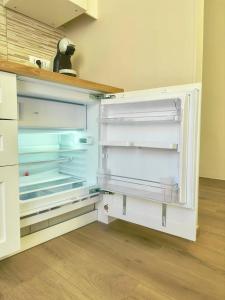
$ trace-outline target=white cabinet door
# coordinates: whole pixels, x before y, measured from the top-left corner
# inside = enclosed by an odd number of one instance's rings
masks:
[[[100,141],[101,149],[100,158],[99,183],[103,190],[114,194],[104,196],[105,215],[118,218],[169,233],[192,240],[196,239],[198,196],[198,176],[200,113],[200,100],[201,88],[200,84],[175,87],[117,94],[111,99],[104,99],[101,104],[100,131]]]
[[[16,76],[17,75],[4,72],[0,72],[0,119],[17,119],[17,97],[16,80]]]
[[[20,224],[19,209],[18,188],[19,184],[18,183],[18,166],[8,166],[6,167],[0,167],[0,258],[2,258],[12,254],[20,249]]]
[[[18,146],[17,139],[18,141],[17,132],[17,120],[0,120],[0,166],[14,165],[18,163]]]

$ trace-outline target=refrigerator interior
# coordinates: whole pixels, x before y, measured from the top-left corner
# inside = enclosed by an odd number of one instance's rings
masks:
[[[80,122],[77,120],[78,116],[74,116],[75,120],[73,128],[60,128],[61,119],[58,119],[59,128],[51,128],[43,127],[43,121],[40,123],[32,121],[35,126],[29,127],[31,121],[29,120],[27,127],[25,122],[20,123],[18,139],[19,151],[20,198],[21,205],[25,204],[24,207],[29,203],[39,202],[43,206],[55,199],[50,196],[61,195],[69,191],[80,191],[81,196],[97,189],[96,175],[98,166],[98,130],[96,125],[96,121],[98,110],[98,105],[84,106],[83,111],[78,105]],[[46,125],[48,114],[52,119],[51,112],[46,111],[45,124]],[[76,105],[68,104],[72,109],[76,110]],[[77,123],[86,125],[81,127],[76,125]],[[63,122],[66,125],[66,113]],[[47,101],[42,101],[44,105]],[[27,117],[23,115],[23,120]],[[49,100],[47,105],[51,104]],[[72,123],[70,119],[70,127]],[[33,206],[29,205],[29,209]],[[42,116],[41,120],[45,119]],[[35,203],[34,207],[38,206]]]

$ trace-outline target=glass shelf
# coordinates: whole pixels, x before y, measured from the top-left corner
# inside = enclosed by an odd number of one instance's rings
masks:
[[[87,151],[87,149],[54,149],[50,150],[42,150],[32,151],[28,151],[20,152],[19,155],[30,155],[34,154],[51,153],[57,153],[74,152],[80,152]]]
[[[70,176],[63,176],[65,177],[60,179],[47,181],[40,183],[31,183],[20,187],[20,200],[23,200],[22,201],[53,194],[65,191],[83,186],[83,185],[86,181],[85,179],[72,177]]]
[[[33,161],[29,162],[21,162],[18,164],[23,165],[27,165],[42,164],[57,163],[62,163],[71,161],[72,159],[70,156],[69,158],[65,157],[67,158],[63,158],[48,160]]]

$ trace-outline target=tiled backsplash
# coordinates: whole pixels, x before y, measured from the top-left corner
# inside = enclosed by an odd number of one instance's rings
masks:
[[[4,8],[2,4],[3,0],[0,0],[0,59],[7,59],[14,62],[25,63],[29,60],[28,56],[30,55],[42,58],[48,59],[52,59],[56,53],[56,49],[57,43],[60,38],[64,36],[63,30],[56,29],[18,13],[8,9]]]

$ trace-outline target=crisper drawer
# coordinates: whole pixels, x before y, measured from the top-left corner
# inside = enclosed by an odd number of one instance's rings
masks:
[[[20,223],[19,214],[18,185],[19,187],[18,178],[18,166],[9,166],[5,167],[0,167],[0,259],[11,254],[16,251],[20,249]]]
[[[16,79],[16,75],[3,72],[0,72],[0,119],[17,119],[17,94]]]
[[[19,127],[40,128],[66,128],[81,129],[86,128],[86,106],[82,105],[73,104],[54,101],[48,101],[29,98],[24,98],[20,97],[19,100]]]
[[[25,216],[42,211],[54,208],[63,205],[67,203],[75,202],[82,197],[88,196],[89,194],[89,188],[85,187],[79,187],[81,188],[76,188],[66,191],[60,192],[50,195],[39,197],[33,199],[25,200],[20,200],[20,211],[21,217]]]
[[[17,164],[18,162],[18,155],[17,134],[17,121],[15,120],[0,120],[0,166],[13,165]]]

